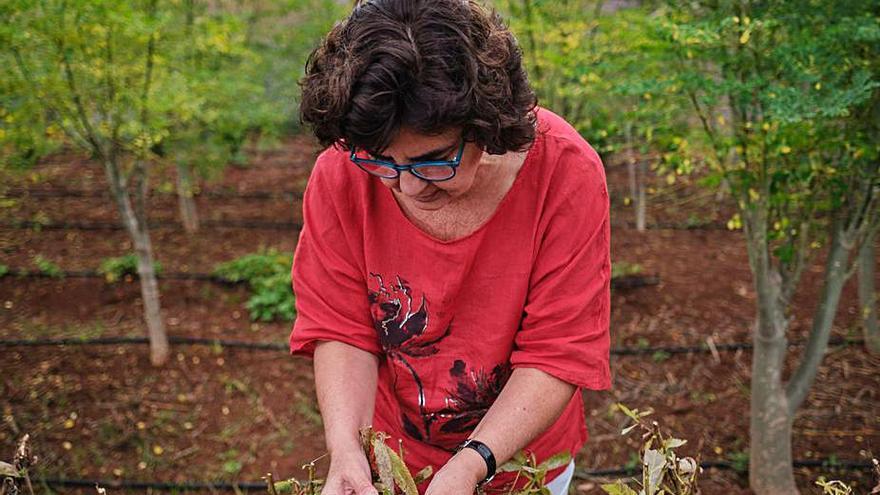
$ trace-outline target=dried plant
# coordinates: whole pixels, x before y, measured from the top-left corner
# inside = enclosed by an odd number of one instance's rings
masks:
[[[417,485],[430,478],[434,469],[429,465],[413,476],[404,463],[405,453],[401,442],[396,451],[387,445],[386,441],[389,437],[386,433],[367,427],[360,431],[362,446],[369,462],[375,488],[379,491],[380,495],[418,495]],[[515,472],[516,476],[510,488],[504,493],[508,495],[550,495],[545,485],[545,479],[548,472],[566,465],[572,461],[569,452],[558,453],[538,465],[534,455],[521,452],[499,468],[499,472]],[[269,495],[318,495],[323,487],[325,480],[315,477],[316,463],[326,455],[302,466],[307,472],[307,479],[303,481],[293,478],[275,482],[272,473],[265,476]],[[521,480],[525,480],[525,484],[516,491],[513,487]],[[482,490],[478,488],[476,493],[483,494]]]
[[[404,495],[418,495],[417,485],[427,479],[434,473],[431,466],[426,467],[413,476],[406,467],[404,460],[404,450],[402,444],[399,445],[399,451],[395,451],[386,444],[387,434],[375,431],[368,427],[360,431],[362,446],[369,461],[375,487],[381,495],[396,495],[398,491]],[[293,478],[282,481],[275,482],[271,474],[267,475],[268,490],[271,495],[318,495],[325,481],[315,477],[315,464],[321,457],[303,466],[308,474],[308,478],[305,482]]]
[[[642,463],[642,478],[639,492],[620,480],[615,483],[602,485],[602,489],[610,495],[694,495],[699,493],[697,477],[702,470],[699,465],[699,458],[678,457],[674,450],[686,444],[686,440],[664,436],[657,421],[648,421],[643,419],[653,411],[632,410],[618,403],[616,407],[634,422],[621,431],[625,435],[638,428],[642,433],[642,446],[640,450]]]
[[[14,455],[12,464],[4,462],[0,462],[0,478],[2,478],[2,484],[0,484],[0,495],[19,495],[25,493],[30,495],[34,495],[33,487],[29,475],[29,469],[37,463],[37,458],[31,454],[29,439],[29,434],[25,434],[19,443],[18,447]],[[22,485],[26,488],[26,492],[22,491]]]
[[[818,480],[814,482],[818,486],[822,488],[823,495],[851,495],[853,491],[852,487],[839,480],[835,480],[827,481],[824,476],[820,476]],[[871,491],[869,495],[875,495],[880,494],[880,462],[876,459],[872,459],[874,475],[877,481],[877,483]]]

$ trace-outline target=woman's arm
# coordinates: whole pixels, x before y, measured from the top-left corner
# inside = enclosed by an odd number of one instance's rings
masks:
[[[476,428],[470,438],[483,442],[492,450],[499,467],[553,424],[566,407],[577,387],[534,368],[516,368],[500,394]],[[464,449],[457,454],[436,474],[427,491],[427,495],[457,495],[473,493],[476,484],[486,476],[486,465],[481,456],[471,449]]]
[[[323,495],[344,495],[351,490],[358,495],[370,495],[378,493],[372,486],[369,467],[360,442],[359,431],[361,427],[370,425],[372,421],[377,384],[378,359],[375,355],[344,343],[333,341],[322,341],[317,344],[314,353],[314,370],[318,401],[324,425],[325,439],[331,462]]]

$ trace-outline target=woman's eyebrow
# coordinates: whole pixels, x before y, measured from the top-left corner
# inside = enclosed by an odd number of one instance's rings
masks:
[[[458,144],[457,140],[456,142],[451,143],[422,154],[418,156],[408,158],[410,162],[416,162],[420,161],[429,160],[437,157],[447,153],[453,149]]]

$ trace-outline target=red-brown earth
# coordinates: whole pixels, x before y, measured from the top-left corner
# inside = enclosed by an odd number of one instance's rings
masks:
[[[323,436],[314,394],[310,363],[282,352],[183,346],[175,346],[170,364],[160,370],[150,366],[145,346],[2,348],[0,386],[4,420],[0,426],[0,455],[10,458],[20,434],[30,432],[40,460],[38,474],[57,477],[173,481],[226,479],[255,481],[269,471],[281,476],[300,475],[300,465],[323,454]],[[612,261],[639,264],[643,273],[660,275],[660,285],[612,292],[612,338],[614,347],[685,346],[749,341],[755,301],[742,233],[721,228],[687,230],[655,229],[639,232],[626,226],[634,219],[632,206],[625,203],[628,186],[627,169],[610,156],[606,165],[612,204]],[[700,454],[704,460],[743,460],[748,450],[748,400],[751,355],[750,351],[613,357],[614,390],[584,393],[591,439],[577,458],[579,469],[609,469],[633,463],[638,438],[620,436],[626,419],[613,405],[618,402],[642,409],[651,407],[664,428],[689,441],[682,454]],[[0,277],[0,338],[139,336],[144,334],[137,281],[109,284],[99,279],[40,279]],[[863,462],[880,450],[880,360],[856,344],[830,348],[809,398],[798,413],[794,427],[794,457]],[[253,151],[248,166],[229,166],[217,177],[200,182],[197,206],[202,219],[298,222],[302,204],[284,191],[302,191],[318,146],[299,136],[270,151]],[[118,214],[106,194],[102,169],[72,152],[46,158],[32,171],[0,177],[0,222],[118,222]],[[252,323],[244,306],[249,290],[197,281],[161,280],[163,313],[171,335],[284,343],[290,322]],[[205,228],[191,236],[170,225],[151,231],[156,257],[167,272],[205,273],[218,264],[267,246],[291,252],[298,236],[294,228]],[[31,270],[38,254],[67,270],[96,269],[101,259],[130,252],[131,243],[123,230],[32,229],[0,227],[0,265]],[[672,187],[652,177],[648,211],[648,223],[724,224],[733,210],[728,199],[704,193],[682,176]],[[806,338],[821,282],[823,251],[819,249],[795,299],[790,339],[796,343]],[[150,219],[174,222],[179,218],[169,170],[152,176]],[[860,493],[871,483],[870,473],[828,468],[797,469],[797,479],[805,493],[816,492],[813,481],[822,475],[852,483]],[[836,338],[860,336],[854,279],[844,291],[833,332]],[[749,493],[745,476],[732,471],[710,470],[701,477],[704,494]],[[84,197],[41,197],[27,191],[93,191]],[[600,493],[601,478],[578,479],[579,493]],[[278,193],[277,199],[239,199],[210,193]],[[787,374],[804,346],[791,346]]]

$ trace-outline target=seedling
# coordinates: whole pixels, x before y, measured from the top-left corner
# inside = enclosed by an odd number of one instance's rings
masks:
[[[138,276],[138,259],[136,254],[131,253],[123,256],[106,258],[101,261],[98,272],[103,275],[108,283],[114,283],[128,276]],[[161,274],[162,270],[162,265],[158,262],[154,262],[154,270],[157,275]]]
[[[214,276],[230,283],[247,282],[251,290],[251,296],[246,305],[252,320],[267,321],[277,320],[290,321],[295,317],[295,308],[294,297],[291,287],[291,270],[292,256],[273,249],[267,249],[220,264],[214,270]]]
[[[29,442],[29,435],[25,434],[16,450],[12,464],[0,462],[0,491],[0,495],[19,495],[25,493],[30,495],[34,495],[33,487],[29,475],[29,469],[37,462],[37,458],[31,454]],[[23,492],[23,487],[26,488],[27,492]]]

